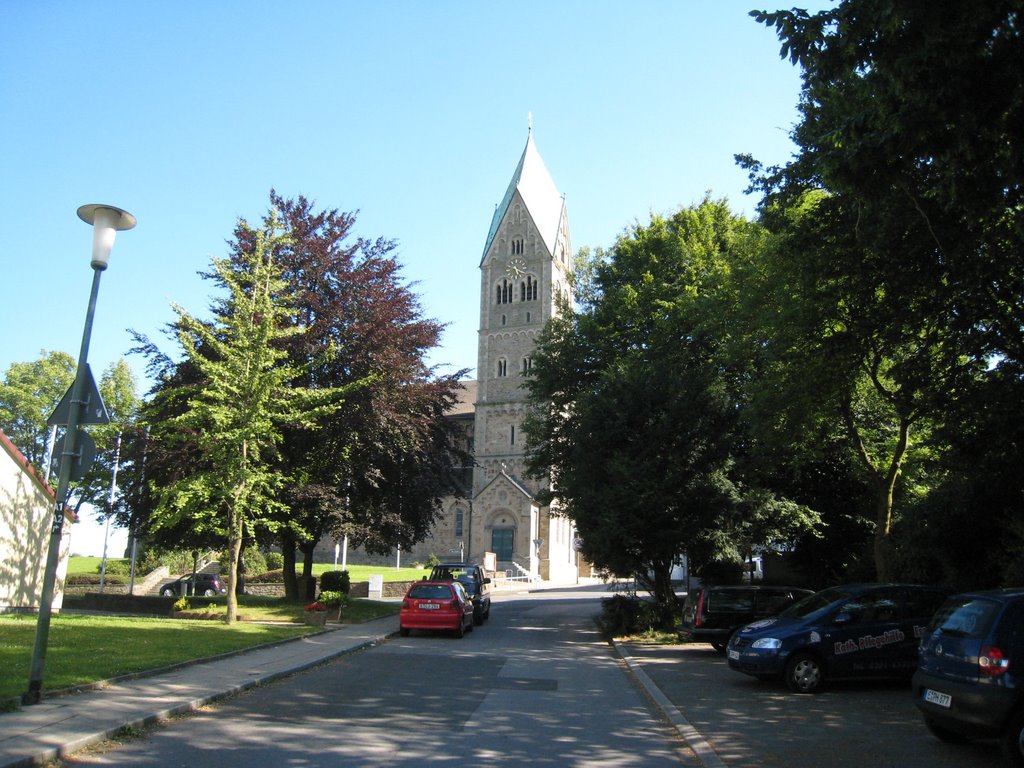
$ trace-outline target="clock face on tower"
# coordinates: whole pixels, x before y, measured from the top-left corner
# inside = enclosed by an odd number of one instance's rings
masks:
[[[516,257],[517,258],[511,258],[507,263],[506,271],[509,276],[513,278],[520,278],[525,272],[526,263],[524,259]]]

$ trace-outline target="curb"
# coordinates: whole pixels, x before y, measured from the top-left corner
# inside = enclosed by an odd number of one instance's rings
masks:
[[[678,735],[693,752],[704,768],[726,768],[726,764],[699,732],[672,703],[649,677],[642,667],[617,640],[612,639],[613,647],[662,714],[670,723]]]

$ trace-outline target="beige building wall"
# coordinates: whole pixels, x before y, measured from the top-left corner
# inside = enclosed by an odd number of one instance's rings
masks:
[[[39,608],[44,573],[53,515],[54,495],[33,467],[4,433],[0,430],[0,612]],[[62,605],[70,538],[69,525],[64,528],[52,609],[59,610]]]

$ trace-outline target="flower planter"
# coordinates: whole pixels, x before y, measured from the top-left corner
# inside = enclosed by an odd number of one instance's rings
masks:
[[[304,615],[304,620],[306,624],[314,626],[325,626],[327,621],[327,611],[307,611]]]

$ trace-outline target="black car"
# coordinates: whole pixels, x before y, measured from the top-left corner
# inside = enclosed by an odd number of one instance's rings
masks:
[[[689,639],[709,643],[718,651],[724,653],[729,639],[736,630],[759,619],[775,615],[803,597],[813,594],[811,590],[785,586],[717,586],[703,587],[688,594],[684,603],[682,614],[682,634]]]
[[[947,600],[935,615],[921,641],[918,668],[913,677],[914,699],[929,730],[943,741],[962,741],[973,738],[999,738],[1009,761],[1015,765],[1024,765],[1024,610],[1024,588],[982,591],[957,595]]]
[[[489,618],[491,606],[490,588],[491,580],[480,565],[466,563],[440,563],[433,568],[429,577],[429,581],[458,581],[472,599],[474,611],[474,623],[479,625]]]
[[[899,584],[851,584],[822,590],[794,604],[775,617],[758,621],[739,630],[728,643],[727,660],[731,669],[760,678],[783,678],[791,689],[800,693],[817,693],[829,679],[910,677],[917,665],[918,644],[934,614],[949,593],[933,587]]]
[[[182,577],[174,581],[166,583],[160,587],[160,595],[165,596],[214,596],[226,594],[227,590],[225,583],[216,575],[201,573],[196,573],[194,583],[192,575]]]

